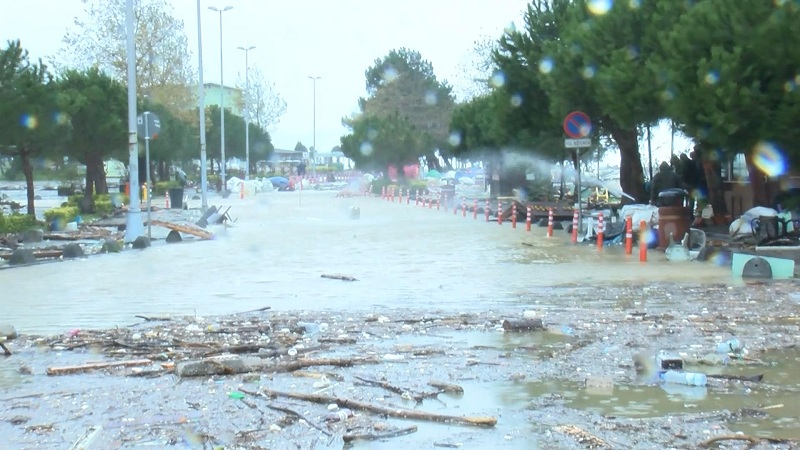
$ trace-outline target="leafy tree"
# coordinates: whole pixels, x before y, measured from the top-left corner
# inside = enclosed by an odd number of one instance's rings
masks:
[[[298,141],[294,149],[294,151],[298,151],[307,152],[308,150],[308,149],[302,142]]]
[[[184,163],[196,157],[196,137],[199,132],[196,126],[191,125],[172,114],[170,110],[161,104],[147,105],[139,110],[149,110],[158,116],[161,128],[157,137],[151,140],[150,149],[151,163],[157,167],[157,179],[162,180],[168,179],[169,165],[175,162]]]
[[[245,123],[243,118],[225,109],[225,142],[226,158],[235,157],[245,160]],[[256,124],[251,123],[249,128],[251,157],[251,165],[260,159],[266,159],[274,148],[268,133]],[[206,116],[211,118],[211,125],[206,128],[207,150],[213,166],[213,160],[220,162],[220,115],[218,106],[213,105],[208,108]]]
[[[87,166],[85,194],[88,199],[93,199],[93,193],[108,193],[104,168],[104,160],[111,157],[121,159],[125,157],[127,146],[127,91],[123,84],[95,68],[84,70],[68,70],[62,73],[58,81],[59,88],[58,103],[60,110],[67,115],[71,132],[66,153]]]
[[[439,167],[439,162],[435,155],[437,148],[444,157],[449,166],[448,155],[449,120],[455,105],[451,87],[445,82],[439,81],[434,74],[431,63],[423,59],[418,52],[401,48],[376,61],[365,73],[368,97],[359,99],[361,114],[353,119],[344,119],[343,123],[354,131],[367,129],[380,133],[378,126],[389,126],[386,135],[392,135],[410,125],[414,127],[420,136],[413,141],[416,147],[402,152],[405,159],[404,164],[415,161],[420,157],[426,157],[431,167]],[[373,156],[378,160],[395,160],[393,156],[380,154],[392,150],[395,146],[374,146]],[[369,136],[355,136],[347,141],[369,141]],[[372,120],[373,118],[395,120],[400,122],[392,124],[386,120]],[[367,121],[369,126],[358,126],[357,121]]]
[[[764,173],[754,166],[754,155],[765,146],[775,148],[798,168],[800,130],[795,122],[800,115],[800,96],[797,63],[800,58],[800,10],[795,2],[766,2],[755,0],[728,2],[721,0],[704,0],[696,2],[658,2],[657,18],[678,17],[677,24],[659,33],[664,49],[662,57],[653,67],[662,77],[661,89],[667,99],[666,106],[669,114],[686,134],[695,140],[705,160],[705,170],[709,184],[709,199],[716,213],[724,213],[726,208],[714,162],[731,158],[738,153],[744,153],[747,160],[755,203],[765,205],[769,202],[764,184]]]
[[[42,61],[31,63],[28,58],[28,54],[18,41],[9,41],[5,49],[0,50],[0,118],[5,119],[0,121],[0,154],[20,159],[26,181],[27,197],[27,214],[35,216],[33,173],[32,159],[54,149],[60,137],[66,132],[56,104],[57,87]]]
[[[134,16],[137,78],[137,91],[148,94],[152,102],[164,104],[177,116],[187,120],[191,119],[191,107],[194,102],[194,93],[191,87],[193,83],[188,42],[183,22],[173,17],[171,4],[166,0],[134,0]],[[81,0],[84,5],[85,19],[75,19],[74,27],[63,37],[64,48],[56,59],[60,66],[71,68],[85,68],[96,67],[119,80],[126,80],[127,56],[125,34],[125,14],[126,0]]]
[[[246,92],[246,85],[244,77],[240,77],[237,86],[243,94],[237,98],[238,108],[243,111],[246,111],[246,100],[250,107],[251,121],[256,124],[263,130],[268,130],[279,122],[280,118],[286,111],[286,103],[277,92],[274,84],[267,81],[260,69],[256,66],[249,67],[249,93]]]
[[[421,137],[417,129],[408,118],[400,116],[398,112],[391,116],[368,116],[353,122],[353,132],[341,139],[341,150],[346,156],[354,161],[359,168],[382,170],[391,165],[399,167],[416,160],[419,156],[420,143]]]
[[[656,86],[656,75],[648,67],[648,62],[660,51],[656,31],[673,23],[665,17],[662,24],[654,22],[653,12],[656,2],[615,2],[610,10],[602,14],[592,13],[588,0],[552,0],[552,6],[559,31],[557,39],[545,43],[545,57],[540,68],[543,74],[553,116],[562,118],[572,110],[584,110],[592,119],[598,136],[605,134],[613,139],[620,151],[620,183],[624,191],[641,201],[645,199],[644,176],[639,148],[639,128],[645,124],[654,123],[665,115]]]

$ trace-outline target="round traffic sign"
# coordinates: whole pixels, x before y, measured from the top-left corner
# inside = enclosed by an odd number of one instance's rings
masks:
[[[579,139],[587,137],[592,132],[592,125],[589,116],[583,112],[579,111],[575,111],[568,114],[565,119],[563,125],[564,130],[568,137],[575,139]]]

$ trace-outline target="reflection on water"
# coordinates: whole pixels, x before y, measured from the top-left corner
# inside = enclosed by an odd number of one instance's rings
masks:
[[[436,210],[383,201],[376,198],[334,198],[334,193],[305,191],[267,194],[246,200],[210,198],[210,204],[232,206],[231,215],[238,220],[233,229],[223,230],[217,240],[193,244],[159,245],[142,252],[134,251],[79,260],[0,271],[0,282],[5,292],[21,294],[1,296],[0,301],[9,321],[24,333],[57,333],[69,328],[104,327],[130,324],[136,314],[205,315],[231,313],[270,306],[276,309],[353,309],[430,308],[464,310],[519,301],[519,292],[565,284],[595,282],[667,281],[685,278],[690,268],[692,280],[730,281],[729,271],[703,263],[671,264],[654,255],[651,262],[644,265],[625,256],[621,247],[608,247],[601,256],[592,246],[571,247],[564,231],[547,240],[544,229],[535,228],[528,234],[522,226],[513,231],[507,222],[500,226]],[[360,280],[348,283],[319,277],[326,273],[344,273]],[[361,219],[350,219],[350,207],[361,207]]]

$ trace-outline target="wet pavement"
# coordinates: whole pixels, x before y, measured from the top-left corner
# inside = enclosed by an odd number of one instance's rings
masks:
[[[345,429],[370,418],[397,426],[418,425],[415,434],[355,444],[353,448],[396,448],[409,445],[427,448],[696,448],[708,438],[740,432],[755,438],[799,439],[800,353],[795,349],[800,301],[794,281],[746,284],[732,279],[728,268],[709,262],[670,263],[654,251],[646,265],[624,255],[622,247],[572,247],[564,231],[547,240],[544,228],[488,224],[483,219],[370,198],[335,198],[332,191],[264,194],[251,199],[212,199],[209,203],[229,205],[237,222],[212,241],[155,246],[151,249],[0,271],[4,295],[0,301],[5,317],[22,334],[56,335],[57,339],[25,337],[13,344],[16,354],[0,362],[0,431],[12,448],[66,448],[91,427],[103,426],[92,448],[182,447],[205,448],[212,443],[230,448],[342,448]],[[354,337],[338,345],[329,344],[306,357],[374,357],[378,364],[308,370],[317,375],[329,373],[327,380],[265,371],[257,377],[229,374],[187,379],[161,373],[154,378],[131,377],[132,369],[50,377],[46,368],[108,359],[108,351],[91,346],[68,347],[84,330],[116,327],[125,339],[151,328],[133,316],[189,316],[172,326],[193,330],[192,342],[209,338],[208,328],[229,319],[212,317],[268,307],[272,310],[243,316],[251,323],[269,322],[274,330],[303,321],[326,325],[324,332],[303,337],[299,344],[312,349],[324,338]],[[345,424],[331,424],[331,437],[302,422],[283,423],[284,414],[266,408],[267,400],[248,394],[241,402],[228,395],[240,388],[326,394],[442,414],[497,417],[497,426],[488,429],[378,417],[361,411]],[[635,357],[669,349],[683,356],[687,370],[738,375],[764,374],[762,383],[710,379],[707,387],[659,384],[634,369]],[[356,375],[425,392],[427,379],[438,379],[463,386],[464,395],[442,394],[418,404],[378,388],[360,386]],[[524,311],[541,318],[548,330],[519,333],[502,332],[502,319],[522,316]],[[324,423],[325,405],[284,399],[271,401],[299,411],[309,423]],[[744,341],[747,352],[721,362],[712,357],[717,343],[735,335]],[[359,280],[351,282],[321,278],[322,274],[345,274]],[[748,441],[727,440],[719,448],[744,448]],[[762,440],[757,448],[791,448]],[[351,207],[360,207],[360,219],[351,219]],[[287,352],[276,359],[289,362],[296,357]]]

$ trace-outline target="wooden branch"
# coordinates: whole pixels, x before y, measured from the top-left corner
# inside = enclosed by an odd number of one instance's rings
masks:
[[[538,319],[506,319],[502,322],[502,326],[505,331],[532,331],[545,329],[544,328],[542,320],[537,318]]]
[[[748,441],[751,447],[764,442],[775,444],[784,443],[796,443],[796,440],[779,438],[767,438],[769,437],[762,438],[739,434],[735,434],[731,435],[720,435],[708,439],[699,444],[699,447],[710,447],[720,442],[732,440],[735,441]]]
[[[460,385],[453,384],[431,380],[427,384],[441,391],[446,393],[457,394],[464,394],[464,389]]]
[[[143,319],[147,322],[156,321],[171,321],[172,319],[168,317],[151,317],[140,315],[135,315],[134,317]]]
[[[121,367],[129,367],[149,365],[153,362],[148,359],[138,359],[136,360],[132,360],[108,362],[89,363],[81,365],[55,367],[51,367],[46,370],[47,375],[61,375],[79,373],[94,370]]]
[[[555,431],[571,436],[580,443],[588,444],[591,447],[605,447],[609,448],[613,447],[603,440],[576,426],[572,425],[555,426]]]
[[[336,279],[344,281],[357,281],[357,279],[351,276],[344,275],[340,274],[324,274],[320,276],[323,278],[332,279]]]
[[[378,387],[382,388],[388,391],[402,396],[403,394],[407,393],[412,396],[415,401],[419,403],[425,398],[423,395],[415,393],[408,389],[404,389],[384,381],[367,379],[357,376],[353,377],[367,385]]]
[[[291,372],[309,367],[320,366],[350,367],[356,364],[376,364],[380,362],[377,358],[330,358],[312,359],[302,358],[266,367],[265,370],[277,373]]]
[[[707,378],[715,378],[720,379],[740,381],[757,382],[762,382],[764,375],[762,374],[755,375],[749,376],[739,375],[719,374],[706,374]]]
[[[4,343],[0,342],[0,349],[1,347],[3,351],[5,356],[11,356],[12,354],[12,352],[8,349]]]
[[[202,239],[213,239],[214,237],[213,233],[211,233],[201,228],[194,225],[186,224],[176,224],[158,220],[151,220],[151,224],[155,226],[160,226],[172,230],[188,234],[193,235]]]
[[[409,427],[387,432],[379,433],[355,434],[346,434],[342,436],[345,443],[357,440],[377,440],[407,435],[417,431],[417,426],[413,425]]]
[[[269,408],[273,410],[282,412],[296,417],[304,421],[314,428],[318,430],[327,436],[331,436],[331,433],[309,420],[301,414],[289,408],[276,405],[271,403],[266,405]],[[257,392],[247,391],[240,389],[240,391],[247,393],[251,395],[256,395],[265,399],[268,399],[263,393]]]
[[[356,400],[340,397],[316,394],[309,394],[277,391],[261,388],[264,394],[271,397],[282,397],[296,399],[324,405],[334,403],[344,408],[369,412],[392,417],[446,423],[484,427],[494,427],[497,423],[497,417],[470,417],[443,415],[416,410],[376,405]]]

